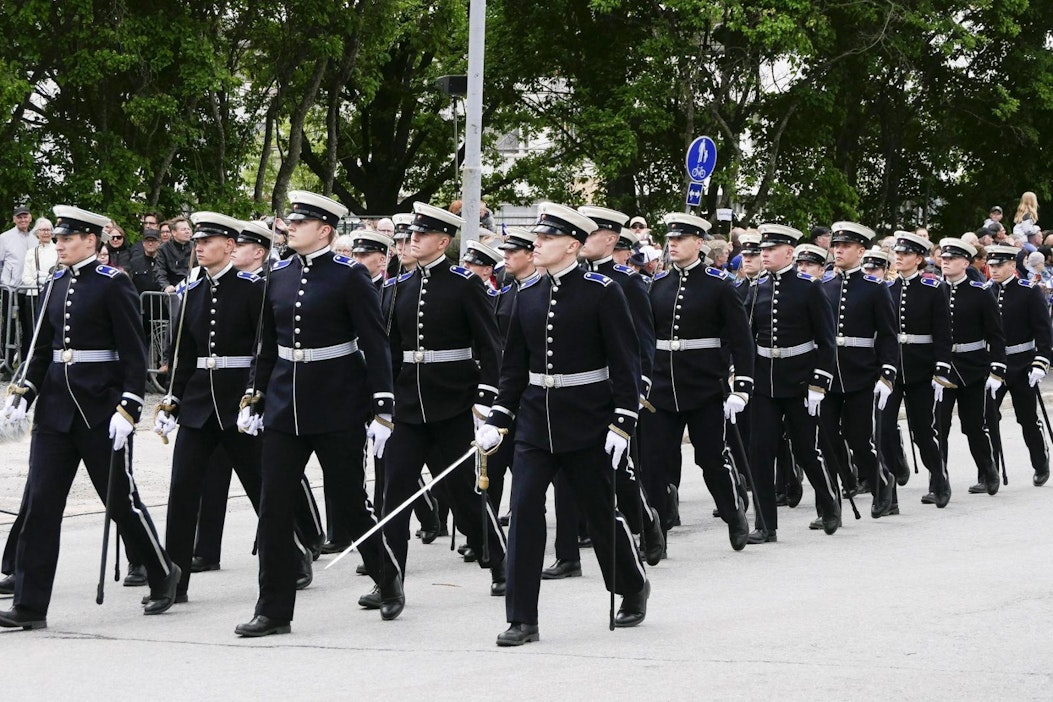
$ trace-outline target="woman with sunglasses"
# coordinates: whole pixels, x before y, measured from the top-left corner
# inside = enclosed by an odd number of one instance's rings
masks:
[[[109,258],[108,266],[109,265],[125,270],[130,262],[131,256],[131,246],[127,241],[127,237],[125,232],[122,227],[114,223],[110,230],[109,239],[104,247],[108,250]]]

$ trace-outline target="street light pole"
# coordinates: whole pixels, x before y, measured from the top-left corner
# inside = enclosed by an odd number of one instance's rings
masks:
[[[463,171],[462,208],[461,216],[465,219],[459,253],[463,256],[467,249],[467,241],[479,239],[479,227],[482,171],[481,162],[482,107],[485,37],[486,0],[471,0],[469,16],[469,40],[468,57],[465,138],[466,153]]]

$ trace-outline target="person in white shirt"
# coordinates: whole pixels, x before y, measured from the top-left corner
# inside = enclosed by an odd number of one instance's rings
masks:
[[[31,233],[37,238],[37,244],[27,251],[25,258],[21,284],[26,290],[26,294],[31,297],[36,297],[54,271],[58,261],[56,247],[52,239],[53,224],[47,218],[41,217],[36,222]]]
[[[19,338],[14,325],[15,315],[11,314],[9,319],[8,311],[12,309],[13,303],[17,302],[22,335],[21,344],[21,352],[23,358],[27,350],[32,322],[32,315],[25,293],[15,291],[21,283],[23,266],[27,250],[34,244],[30,234],[31,212],[24,206],[19,206],[14,209],[13,220],[15,226],[0,235],[0,317],[0,326],[4,347],[2,351],[4,358],[0,365],[9,369],[14,367],[15,353],[18,349],[14,342]]]

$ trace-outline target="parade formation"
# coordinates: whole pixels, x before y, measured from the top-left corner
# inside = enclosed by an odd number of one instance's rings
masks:
[[[541,640],[540,581],[581,575],[581,545],[591,545],[610,599],[609,628],[634,628],[646,620],[653,585],[647,569],[663,560],[676,537],[685,429],[733,551],[779,549],[780,506],[800,503],[806,475],[817,513],[809,526],[835,538],[867,493],[872,520],[928,507],[900,504],[896,490],[910,479],[910,455],[926,469],[933,520],[966,494],[952,493],[947,455],[955,413],[976,468],[971,494],[994,496],[1006,479],[1000,407],[1010,397],[1038,488],[1049,480],[1048,430],[1039,387],[1053,354],[1048,295],[1018,274],[1016,246],[987,246],[991,282],[968,274],[978,249],[966,240],[897,230],[886,252],[872,228],[841,221],[809,233],[774,222],[737,236],[735,266],[714,265],[710,220],[674,212],[663,217],[666,247],[657,272],[625,212],[541,202],[535,224],[472,241],[461,262],[446,254],[466,222],[451,211],[420,202],[379,230],[353,233],[350,256],[333,251],[338,224],[349,210],[331,197],[293,190],[280,252],[277,228],[208,211],[193,214],[189,271],[176,288],[165,392],[154,416],[155,437],[133,435],[146,401],[146,340],[133,278],[98,258],[108,217],[72,206],[54,207],[57,265],[41,290],[37,320],[0,416],[0,435],[16,437],[32,416],[30,465],[19,514],[6,540],[0,593],[14,596],[0,628],[45,629],[57,566],[63,507],[82,461],[131,562],[146,574],[143,614],[175,616],[191,597],[190,578],[219,561],[199,554],[201,540],[218,543],[232,469],[258,515],[259,594],[251,616],[230,626],[241,638],[291,633],[298,590],[311,586],[319,553],[355,552],[374,589],[347,595],[388,621],[415,605],[403,585],[421,573],[409,556],[414,512],[425,544],[452,530],[464,535],[463,556],[490,574],[471,596],[504,597],[507,628],[495,640],[503,648]],[[135,485],[134,441],[167,441],[174,436],[165,529],[157,529]],[[322,468],[328,529],[323,527],[303,470],[313,455]],[[548,488],[554,487],[556,563],[545,568]]]

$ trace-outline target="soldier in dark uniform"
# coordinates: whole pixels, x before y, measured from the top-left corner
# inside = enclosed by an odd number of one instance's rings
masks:
[[[411,246],[418,268],[397,278],[389,345],[396,374],[396,419],[390,448],[385,458],[384,514],[397,509],[415,490],[425,463],[433,475],[449,466],[471,446],[474,418],[486,417],[495,397],[500,358],[496,317],[482,281],[468,269],[451,264],[444,251],[464,220],[448,211],[416,202]],[[504,534],[490,505],[486,504],[485,526],[472,463],[466,460],[443,481],[443,493],[454,512],[454,525],[466,535],[468,547],[477,554],[480,567],[491,569],[491,595],[504,595]],[[404,573],[409,536],[408,513],[402,512],[387,525],[389,540]],[[488,554],[483,552],[484,527],[487,531]]]
[[[633,253],[634,247],[639,244],[639,237],[623,225],[620,230],[618,239],[612,255],[613,263],[617,265],[628,266],[628,262]]]
[[[695,463],[702,469],[705,482],[716,503],[721,518],[727,523],[733,549],[743,550],[750,530],[743,505],[737,494],[737,480],[734,467],[725,458],[724,418],[737,423],[736,415],[744,410],[753,386],[754,348],[742,302],[724,271],[702,265],[703,238],[711,225],[707,220],[689,214],[670,214],[665,217],[671,269],[657,273],[649,296],[657,336],[653,386],[649,399],[656,409],[654,413],[644,412],[639,423],[645,476],[650,494],[661,494],[669,482],[669,466],[680,464],[684,430],[687,426],[695,452]],[[733,393],[727,394],[730,369],[722,348],[722,342],[729,350],[735,369]],[[718,426],[722,436],[713,435]]]
[[[473,240],[469,240],[466,245],[466,251],[462,258],[462,263],[483,281],[487,293],[491,300],[492,306],[496,313],[497,302],[500,288],[496,286],[495,271],[498,263],[504,264],[504,258],[501,252],[482,242]]]
[[[933,245],[929,240],[906,231],[895,231],[895,264],[898,275],[889,287],[895,312],[898,347],[896,380],[883,412],[882,437],[882,456],[890,456],[900,449],[900,440],[897,422],[901,403],[905,405],[909,433],[929,474],[929,491],[922,499],[923,503],[945,507],[951,496],[951,490],[940,448],[936,417],[939,409],[934,397],[934,386],[946,387],[950,385],[951,363],[950,319],[947,296],[943,283],[936,279],[923,277],[919,271]],[[898,509],[898,500],[894,486],[891,510]],[[904,485],[906,481],[898,475],[897,482]]]
[[[754,500],[758,513],[757,529],[748,537],[751,544],[777,541],[777,521],[774,466],[783,427],[789,435],[794,457],[807,475],[814,489],[825,533],[833,534],[840,525],[840,502],[818,446],[819,407],[831,385],[835,351],[832,315],[821,288],[815,285],[812,277],[796,271],[793,264],[793,251],[802,234],[798,230],[781,225],[765,224],[760,227],[763,264],[770,274],[756,286],[753,301],[752,327],[756,345],[755,390],[751,404],[750,463],[755,481]]]
[[[966,435],[971,453],[978,469],[978,483],[969,488],[970,493],[996,494],[1000,486],[987,420],[988,407],[1003,384],[1006,371],[1005,338],[996,300],[988,289],[988,284],[969,280],[965,272],[977,254],[975,247],[959,239],[947,238],[940,241],[940,263],[949,292],[952,345],[952,365],[949,387],[937,382],[934,389],[939,408],[938,415],[942,453],[946,464],[948,438],[954,407],[957,401],[962,433]]]
[[[893,478],[879,463],[874,444],[874,415],[875,396],[879,412],[883,408],[892,392],[896,377],[896,339],[892,301],[884,279],[864,274],[861,269],[862,258],[874,236],[872,229],[853,222],[835,222],[833,227],[831,248],[837,273],[821,285],[834,317],[836,350],[832,385],[823,403],[820,421],[824,455],[833,475],[851,475],[853,470],[836,464],[849,458],[834,449],[842,443],[848,447],[856,475],[865,476],[873,491],[872,518],[879,518],[887,513],[891,505]],[[811,525],[817,529],[824,527],[821,518]]]
[[[577,258],[580,249],[596,225],[592,220],[564,206],[542,203],[536,227],[535,261],[548,272],[537,283],[520,288],[505,347],[499,395],[486,424],[477,431],[475,440],[485,450],[500,442],[499,428],[517,424],[511,503],[509,577],[505,611],[510,627],[497,638],[498,646],[515,646],[538,640],[538,599],[546,539],[545,506],[547,488],[558,471],[567,472],[573,496],[584,513],[607,588],[623,595],[615,626],[635,626],[644,620],[650,587],[628,526],[612,504],[611,473],[623,464],[638,416],[640,372],[638,342],[631,326],[625,323],[629,313],[623,291],[608,276],[579,270]],[[612,537],[612,519],[617,521]]]
[[[1036,388],[1048,371],[1051,355],[1051,340],[1050,317],[1046,297],[1041,290],[1030,282],[1017,277],[1015,267],[1016,248],[1011,246],[989,246],[986,250],[994,284],[992,288],[997,300],[1006,337],[1006,353],[1007,363],[1006,382],[998,391],[994,401],[992,425],[996,427],[1000,416],[1000,406],[1007,393],[1011,395],[1014,411],[1030,456],[1034,472],[1033,481],[1034,486],[1044,485],[1049,479],[1049,457],[1045,440],[1043,423],[1037,412]],[[992,436],[996,449],[1000,451],[1001,437],[999,431]]]
[[[888,272],[892,263],[892,259],[891,255],[875,245],[864,253],[862,260],[862,268],[864,273],[887,280]]]
[[[259,636],[289,632],[295,601],[294,496],[310,454],[317,456],[328,488],[333,488],[334,502],[345,514],[340,517],[356,538],[378,522],[366,492],[362,458],[370,414],[374,417],[368,429],[376,454],[382,455],[390,429],[393,398],[389,356],[378,295],[365,268],[348,257],[333,254],[329,248],[338,222],[348,209],[327,197],[295,190],[289,194],[293,211],[287,216],[289,245],[297,254],[273,266],[263,312],[263,331],[259,354],[253,366],[250,390],[243,399],[237,426],[250,434],[264,426],[259,540],[260,592],[254,619],[235,628],[240,636]],[[381,534],[360,545],[359,550],[382,595],[381,615],[384,620],[395,619],[405,604],[400,570]]]
[[[817,280],[821,280],[826,272],[825,268],[828,256],[827,250],[812,244],[799,244],[794,251],[794,259],[798,271],[808,274]]]
[[[0,613],[0,627],[44,629],[57,565],[63,509],[79,464],[84,463],[93,484],[128,543],[133,545],[146,570],[151,593],[143,614],[161,614],[173,605],[181,572],[164,551],[146,507],[142,504],[133,478],[130,437],[141,414],[146,377],[145,349],[137,297],[131,279],[115,268],[99,264],[96,257],[107,218],[75,207],[55,206],[55,233],[60,270],[53,276],[26,373],[10,389],[3,413],[4,421],[23,421],[28,407],[37,399],[30,453],[30,464],[24,500],[24,523],[17,544],[13,608]]]

